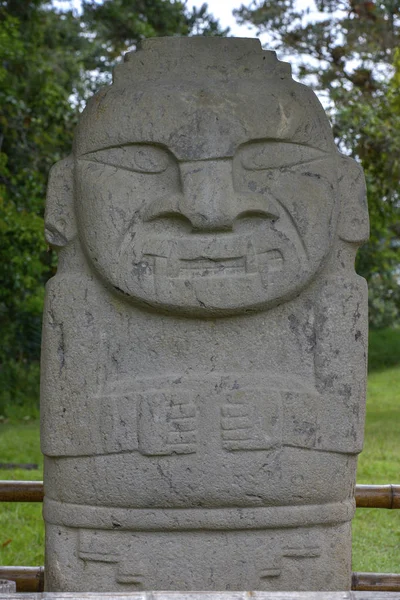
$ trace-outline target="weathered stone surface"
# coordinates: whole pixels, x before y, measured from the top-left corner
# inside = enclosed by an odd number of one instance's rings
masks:
[[[362,449],[366,371],[366,283],[354,273],[356,247],[369,235],[364,182],[359,166],[336,150],[326,115],[312,91],[291,79],[289,67],[261,48],[258,41],[245,39],[173,38],[148,40],[116,70],[114,83],[91,98],[77,128],[73,154],[52,168],[46,218],[48,243],[60,248],[58,273],[47,285],[42,362],[42,447],[45,455],[46,583],[48,591],[199,590],[342,590],[350,588],[351,523],[357,453]]]

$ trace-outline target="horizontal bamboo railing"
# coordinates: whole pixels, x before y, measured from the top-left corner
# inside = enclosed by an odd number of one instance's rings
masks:
[[[357,508],[375,508],[400,509],[400,485],[392,485],[356,485],[355,495],[356,503]],[[43,502],[43,482],[39,481],[10,481],[0,481],[0,502]]]
[[[43,481],[0,481],[0,502],[42,502],[44,497],[43,486]]]
[[[400,485],[392,485],[356,485],[355,496],[357,508],[373,508],[400,509]],[[0,502],[42,502],[44,497],[43,482],[39,481],[0,481]],[[0,579],[8,579],[16,581],[17,592],[42,592],[44,584],[44,567],[16,567],[0,567]],[[353,572],[352,577],[352,591],[400,592],[400,574]]]
[[[0,579],[6,579],[16,581],[17,592],[42,592],[44,587],[44,567],[0,567]],[[352,575],[352,591],[359,591],[400,592],[400,575],[396,574],[378,573],[370,573],[354,572]]]
[[[359,508],[375,508],[400,509],[400,485],[392,485],[357,485],[355,490],[356,506]]]
[[[376,573],[352,572],[352,591],[369,591],[392,592],[400,592],[400,574]]]
[[[4,567],[0,566],[0,579],[10,580],[16,582],[16,592],[42,592],[44,589],[44,567],[14,567],[16,566]]]

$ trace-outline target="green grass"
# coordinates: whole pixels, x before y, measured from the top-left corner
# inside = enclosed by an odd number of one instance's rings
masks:
[[[391,331],[371,332],[366,429],[365,436],[365,448],[359,459],[357,482],[373,484],[395,483],[400,485],[400,330]],[[358,509],[353,524],[353,571],[400,572],[400,510]],[[43,565],[44,535],[40,504],[2,503],[0,507],[0,565]],[[0,462],[39,463],[39,471],[15,470],[0,470],[0,479],[42,479],[42,459],[39,447],[39,426],[36,420],[23,422],[11,420],[7,423],[0,423]]]
[[[400,484],[400,366],[385,370],[373,372],[369,375],[368,384],[367,412],[364,449],[359,458],[357,477],[357,483],[382,484],[389,483]],[[356,516],[353,522],[353,570],[358,571],[393,572],[400,573],[400,510],[372,509],[363,509],[356,510]]]
[[[0,503],[0,565],[43,565],[44,557],[44,529],[42,517],[42,503]],[[37,420],[10,424],[0,422],[0,463],[16,463],[20,464],[35,463],[39,466],[38,470],[24,470],[20,469],[10,470],[0,469],[0,479],[27,480],[41,480],[43,476],[43,460],[39,445],[39,425]]]

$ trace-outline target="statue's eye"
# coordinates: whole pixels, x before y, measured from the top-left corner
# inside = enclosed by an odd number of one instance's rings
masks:
[[[83,155],[80,158],[84,160],[92,161],[119,168],[144,173],[154,174],[164,172],[168,166],[169,158],[169,154],[160,147],[142,144],[124,146],[105,149]]]
[[[324,158],[328,156],[326,152],[298,144],[282,142],[256,142],[241,147],[239,151],[242,166],[247,170],[262,170],[286,168]]]

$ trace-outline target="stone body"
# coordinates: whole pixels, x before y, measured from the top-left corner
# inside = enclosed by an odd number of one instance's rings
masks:
[[[355,162],[337,152],[325,113],[311,90],[291,79],[290,68],[252,39],[173,38],[147,40],[115,70],[113,85],[103,89],[90,100],[78,124],[72,156],[55,165],[50,176],[46,221],[48,243],[60,249],[58,273],[47,285],[42,361],[42,447],[45,458],[46,581],[48,591],[211,590],[342,590],[350,588],[351,526],[357,455],[362,448],[366,376],[367,306],[365,281],[354,273],[355,252],[369,234],[363,174]]]

